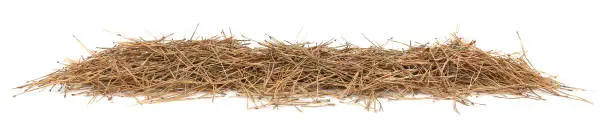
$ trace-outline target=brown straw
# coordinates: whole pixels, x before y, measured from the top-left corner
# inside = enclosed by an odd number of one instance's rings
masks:
[[[584,99],[564,92],[578,89],[565,86],[553,78],[545,76],[531,67],[523,55],[519,56],[485,51],[475,47],[475,41],[466,41],[453,34],[449,40],[440,43],[424,44],[414,46],[406,44],[407,50],[385,49],[377,45],[367,48],[360,48],[348,43],[337,43],[333,41],[318,43],[301,42],[297,43],[272,39],[261,42],[250,40],[240,40],[231,36],[220,36],[204,39],[169,40],[165,37],[157,40],[140,40],[132,39],[128,42],[118,42],[113,48],[104,48],[98,52],[92,51],[92,55],[82,60],[71,63],[60,69],[39,79],[17,88],[24,89],[24,93],[36,90],[51,88],[59,85],[65,94],[92,96],[92,101],[99,97],[111,99],[115,96],[135,98],[139,103],[153,103],[208,98],[213,99],[231,92],[247,98],[252,108],[271,106],[317,107],[334,105],[331,98],[363,104],[366,109],[380,110],[379,99],[402,100],[425,99],[436,99],[449,100],[466,105],[475,105],[473,101],[467,100],[470,96],[486,94],[502,98],[525,98],[543,100],[541,93],[589,102]],[[257,43],[260,47],[250,47],[248,43]]]

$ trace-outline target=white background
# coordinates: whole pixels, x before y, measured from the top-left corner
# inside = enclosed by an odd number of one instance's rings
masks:
[[[94,2],[57,0],[41,1],[7,1],[0,1],[0,92],[0,129],[29,128],[310,128],[512,128],[609,128],[610,106],[610,58],[612,22],[610,13],[612,4],[602,1],[524,1],[520,0],[500,1],[322,1],[315,0],[297,1],[239,1],[235,0],[213,1],[135,1],[107,0]],[[246,110],[246,100],[239,98],[208,100],[202,100],[138,106],[132,99],[116,99],[112,102],[104,101],[87,105],[89,98],[80,96],[64,98],[56,92],[35,92],[12,98],[19,91],[10,89],[60,68],[64,58],[76,58],[82,55],[87,56],[87,52],[77,44],[72,35],[76,35],[90,49],[112,46],[112,42],[123,40],[107,30],[133,37],[141,36],[148,39],[165,34],[176,33],[174,38],[189,37],[197,23],[201,23],[196,35],[212,36],[231,27],[233,34],[241,34],[254,39],[265,39],[265,33],[284,40],[307,41],[324,41],[332,38],[345,39],[365,47],[370,44],[360,35],[365,34],[368,38],[381,43],[391,37],[400,41],[433,41],[437,38],[443,39],[459,28],[460,35],[478,41],[477,46],[487,50],[498,50],[509,53],[520,51],[520,44],[514,31],[520,31],[530,59],[536,68],[559,76],[560,80],[574,87],[584,88],[590,91],[574,93],[595,102],[591,104],[546,95],[547,101],[494,99],[490,97],[473,98],[477,102],[488,104],[484,106],[458,106],[461,115],[454,114],[451,101],[412,101],[384,102],[384,112],[379,113],[367,112],[360,106],[342,105],[325,108],[308,108],[301,114],[293,108]]]

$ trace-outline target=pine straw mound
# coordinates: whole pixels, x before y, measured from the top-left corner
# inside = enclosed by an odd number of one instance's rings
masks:
[[[334,105],[329,98],[336,98],[344,102],[360,103],[368,109],[377,109],[381,98],[394,100],[431,99],[451,100],[466,105],[474,105],[467,97],[483,94],[488,94],[503,98],[517,98],[544,99],[536,93],[542,93],[585,101],[587,100],[562,92],[577,89],[565,86],[557,81],[534,70],[524,57],[485,51],[474,46],[475,41],[466,41],[453,35],[447,42],[415,46],[409,45],[408,50],[396,50],[384,49],[375,45],[368,48],[360,48],[350,44],[328,42],[316,44],[310,43],[292,43],[272,39],[262,42],[241,40],[231,37],[217,37],[199,40],[171,40],[163,39],[150,41],[136,40],[129,42],[120,42],[112,48],[106,48],[81,61],[71,63],[53,73],[19,87],[27,92],[59,85],[65,94],[93,96],[92,101],[98,97],[110,99],[114,96],[133,97],[140,103],[153,103],[205,98],[212,98],[231,93],[247,97],[247,103],[256,104],[250,108],[258,108],[268,106],[292,106],[313,107]],[[248,43],[258,43],[260,47],[249,47]]]

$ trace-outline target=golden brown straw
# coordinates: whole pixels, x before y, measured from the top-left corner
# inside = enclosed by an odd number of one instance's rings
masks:
[[[110,99],[114,96],[133,97],[140,103],[153,103],[206,98],[212,98],[233,92],[240,96],[246,96],[253,109],[268,106],[292,106],[313,107],[334,105],[330,98],[364,104],[367,109],[380,109],[379,99],[404,100],[421,99],[437,99],[450,100],[466,105],[474,105],[467,97],[483,94],[488,94],[503,98],[517,98],[544,99],[537,93],[542,93],[585,101],[581,98],[562,92],[578,89],[565,86],[551,77],[544,76],[531,67],[523,55],[518,56],[485,51],[475,47],[475,41],[466,41],[453,34],[449,41],[414,46],[406,44],[407,50],[385,49],[377,45],[367,48],[360,48],[348,43],[337,43],[333,41],[314,44],[306,42],[296,43],[272,39],[261,42],[250,40],[240,40],[231,36],[224,36],[193,40],[169,40],[165,37],[157,40],[140,40],[132,39],[128,42],[118,42],[113,48],[104,48],[98,52],[93,51],[91,56],[79,61],[68,64],[63,68],[25,85],[18,87],[26,92],[53,87],[59,85],[65,94],[93,96],[92,101],[98,97]],[[249,47],[248,43],[258,43],[260,47]]]

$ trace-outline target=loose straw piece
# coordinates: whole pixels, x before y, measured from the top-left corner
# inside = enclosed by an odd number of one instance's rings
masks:
[[[77,35],[72,35],[80,46],[84,49],[90,54],[93,55],[94,53],[94,52],[88,49],[76,36]]]

